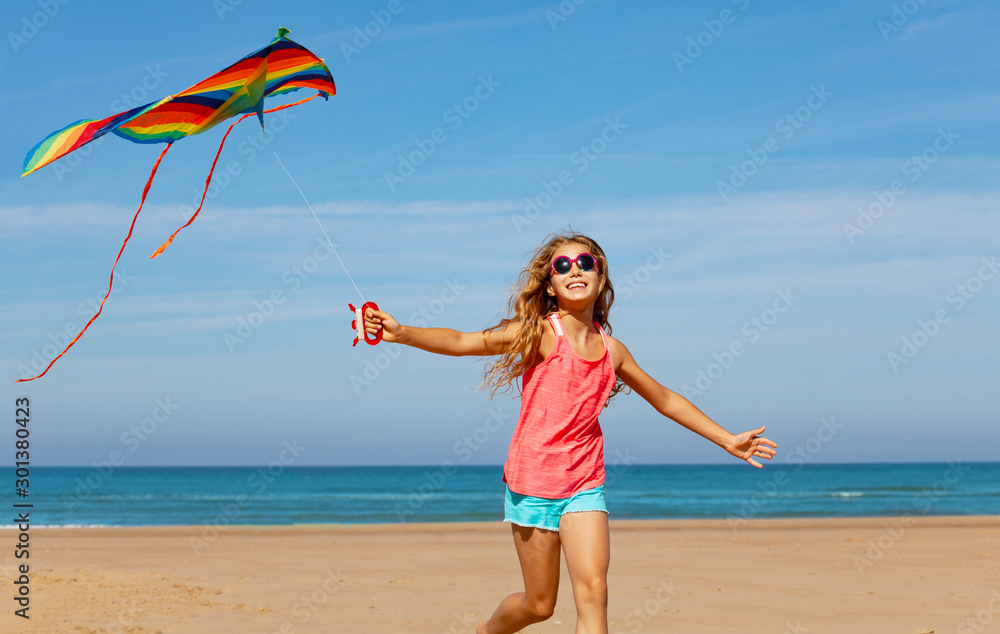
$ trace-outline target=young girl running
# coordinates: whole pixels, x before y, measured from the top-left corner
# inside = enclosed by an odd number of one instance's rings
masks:
[[[462,332],[441,328],[418,328],[399,324],[388,312],[368,310],[365,321],[366,330],[373,334],[383,330],[383,341],[401,343],[435,353],[456,356],[500,356],[486,371],[486,382],[492,394],[521,377],[521,410],[503,473],[506,489],[504,522],[510,522],[524,581],[524,590],[504,598],[489,620],[478,625],[477,634],[513,633],[552,616],[559,584],[560,546],[565,555],[577,611],[576,634],[607,633],[607,575],[610,554],[609,531],[604,492],[603,436],[597,417],[611,396],[627,386],[648,401],[657,411],[754,466],[762,467],[754,458],[771,459],[777,444],[763,437],[764,427],[735,435],[722,428],[683,397],[662,386],[641,369],[623,344],[609,335],[608,315],[615,298],[604,253],[595,241],[579,233],[555,235],[541,246],[519,279],[519,288],[510,298],[510,317],[483,332]]]

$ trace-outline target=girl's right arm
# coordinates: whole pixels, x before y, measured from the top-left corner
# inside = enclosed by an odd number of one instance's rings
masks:
[[[475,332],[462,332],[445,328],[423,328],[399,324],[388,312],[368,310],[365,316],[365,330],[374,335],[381,329],[384,341],[403,344],[433,353],[454,356],[482,356],[502,354],[515,338],[520,329],[519,322],[512,323],[499,330]]]

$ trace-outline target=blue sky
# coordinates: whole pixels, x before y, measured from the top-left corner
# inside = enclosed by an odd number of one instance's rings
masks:
[[[518,401],[477,391],[483,361],[440,357],[389,345],[352,347],[348,303],[360,300],[271,149],[276,152],[312,203],[362,292],[403,322],[476,330],[496,323],[526,255],[551,232],[572,228],[594,236],[608,253],[618,298],[611,326],[646,370],[734,432],[765,424],[784,461],[998,460],[995,393],[1000,386],[998,161],[999,59],[994,33],[1000,9],[988,2],[561,2],[209,2],[131,2],[127,13],[103,3],[15,0],[2,8],[0,166],[0,395],[12,420],[16,395],[32,398],[33,464],[91,465],[119,455],[125,465],[263,464],[278,458],[286,441],[305,447],[298,464],[500,464],[516,420]],[[155,261],[147,257],[190,213],[224,129],[180,141],[165,158],[122,260],[113,298],[81,341],[38,382],[12,383],[90,318],[159,148],[112,137],[19,179],[24,154],[47,134],[80,118],[97,118],[182,90],[270,41],[279,26],[328,62],[340,94],[268,117],[266,139],[250,120],[233,129],[202,215]],[[727,454],[658,415],[636,395],[621,395],[603,415],[608,462],[726,463]]]

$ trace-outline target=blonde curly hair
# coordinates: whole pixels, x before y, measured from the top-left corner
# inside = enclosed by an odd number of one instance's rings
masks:
[[[608,318],[614,299],[614,289],[609,277],[607,259],[603,250],[597,242],[584,234],[570,231],[550,235],[537,250],[527,266],[520,274],[517,285],[511,290],[508,302],[508,316],[495,325],[483,331],[484,338],[512,323],[520,322],[520,329],[516,337],[494,363],[487,365],[482,387],[490,389],[491,398],[499,391],[505,391],[536,362],[547,315],[558,311],[557,299],[546,292],[550,276],[550,265],[556,251],[567,244],[578,244],[597,259],[600,289],[594,307],[593,318],[610,337],[612,330]],[[616,377],[616,383],[611,393],[612,397],[626,388],[623,382]]]

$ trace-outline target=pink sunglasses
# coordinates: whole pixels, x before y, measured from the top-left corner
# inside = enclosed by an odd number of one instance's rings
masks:
[[[577,264],[581,272],[588,272],[594,270],[597,265],[597,259],[591,253],[582,253],[571,259],[567,256],[560,256],[553,261],[550,266],[550,270],[555,274],[561,275],[568,274],[571,270],[574,263]]]

